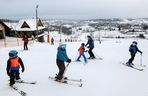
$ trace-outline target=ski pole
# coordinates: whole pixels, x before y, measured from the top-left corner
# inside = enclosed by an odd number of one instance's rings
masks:
[[[99,56],[95,51],[94,54],[95,55],[100,59],[104,59],[103,58]]]
[[[70,63],[69,62],[66,66],[66,67],[64,71],[63,76],[61,80],[64,81],[65,74],[67,70]]]
[[[142,55],[141,53],[140,60],[140,64],[142,67]]]

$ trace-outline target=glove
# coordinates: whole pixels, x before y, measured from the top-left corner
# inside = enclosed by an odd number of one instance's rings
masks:
[[[71,61],[71,59],[68,59],[67,62],[70,63]]]
[[[23,74],[24,71],[24,68],[21,70]]]
[[[140,53],[142,54],[144,52],[141,51]]]

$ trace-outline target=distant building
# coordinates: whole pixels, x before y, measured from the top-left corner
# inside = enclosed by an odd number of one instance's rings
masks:
[[[36,19],[23,19],[19,21],[15,27],[14,29],[13,27],[13,32],[14,30],[17,34],[17,37],[22,37],[25,35],[23,34],[27,34],[30,38],[32,35],[36,37],[38,35],[40,35],[44,33],[44,31],[45,27],[40,19],[37,20],[37,24],[36,21]]]
[[[45,27],[40,19],[37,20],[37,22],[36,24],[36,19],[23,19],[19,20],[19,22],[14,22],[16,23],[10,22],[6,22],[0,21],[0,38],[3,38],[2,33],[3,32],[4,32],[6,36],[17,37],[23,37],[25,33],[26,34],[30,37],[33,35],[33,36],[42,35],[40,34],[44,33],[44,31]],[[35,25],[37,24],[37,26]]]
[[[4,37],[4,33],[5,29],[2,21],[0,21],[0,39],[6,38]]]
[[[8,25],[4,23],[6,22],[0,21],[0,39],[6,38],[4,37],[7,36],[11,36],[12,35],[11,32],[11,28],[8,26],[6,26]]]

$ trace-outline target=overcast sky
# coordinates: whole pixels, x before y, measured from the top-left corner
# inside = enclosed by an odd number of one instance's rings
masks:
[[[51,19],[55,18],[64,19],[86,19],[105,18],[143,18],[148,17],[148,0],[0,0],[0,18],[16,19],[27,18],[35,17],[35,11],[37,3],[39,5],[38,10],[38,16],[41,18],[47,18]]]

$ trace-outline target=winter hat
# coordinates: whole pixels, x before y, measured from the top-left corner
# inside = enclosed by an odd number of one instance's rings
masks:
[[[80,44],[83,46],[86,44],[84,43]]]

